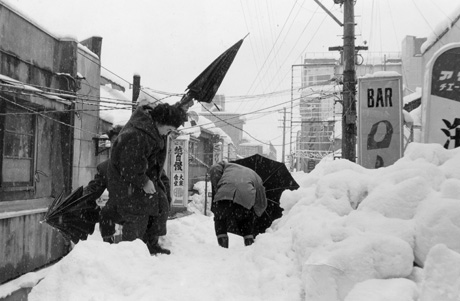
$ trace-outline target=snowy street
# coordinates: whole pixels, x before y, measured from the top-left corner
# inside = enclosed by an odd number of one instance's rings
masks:
[[[80,242],[71,253],[56,266],[61,268],[52,271],[30,296],[30,300],[300,300],[298,283],[293,287],[289,277],[298,278],[298,272],[293,264],[293,252],[287,253],[286,247],[281,246],[278,254],[274,257],[256,256],[254,252],[263,252],[266,246],[266,253],[274,253],[273,247],[261,243],[245,249],[242,237],[230,235],[230,249],[219,248],[215,237],[212,218],[197,214],[168,221],[169,233],[161,243],[172,250],[172,255],[150,256],[146,247],[141,241],[111,245],[101,242],[100,236],[94,235],[90,241]]]
[[[439,145],[412,143],[408,148],[404,157],[391,166],[375,170],[365,169],[347,160],[322,161],[311,174],[297,173],[293,174],[300,187],[297,191],[287,191],[282,195],[281,204],[285,211],[266,233],[258,236],[252,246],[244,247],[242,237],[230,235],[230,249],[219,248],[214,233],[212,217],[202,215],[202,200],[196,199],[189,205],[190,215],[168,221],[168,233],[160,242],[172,251],[171,255],[150,256],[146,247],[141,241],[127,242],[111,245],[103,242],[97,232],[87,241],[79,242],[66,257],[49,269],[44,279],[33,288],[28,300],[60,300],[247,300],[370,301],[407,301],[460,300],[460,247],[458,240],[460,233],[460,149],[446,150]]]

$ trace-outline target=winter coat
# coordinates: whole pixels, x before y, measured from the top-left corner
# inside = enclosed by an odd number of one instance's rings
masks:
[[[109,204],[116,206],[118,211],[122,214],[123,212],[136,215],[151,215],[155,216],[159,214],[159,203],[165,200],[170,203],[169,184],[169,180],[163,169],[166,157],[166,137],[162,137],[159,133],[154,121],[145,107],[138,107],[122,130],[113,144],[108,169],[108,178]],[[149,179],[154,183],[156,190],[156,194],[150,195],[145,193],[143,188]]]
[[[212,201],[217,202],[221,200],[230,200],[248,209],[254,208],[254,211],[257,216],[261,216],[267,207],[267,201],[263,184],[261,179],[256,172],[251,169],[235,163],[227,163],[222,161],[212,166],[209,171],[212,187]]]

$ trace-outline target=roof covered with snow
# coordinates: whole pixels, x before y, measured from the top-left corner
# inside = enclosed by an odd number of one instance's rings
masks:
[[[426,41],[422,44],[421,49],[422,54],[429,50],[432,46],[444,36],[449,30],[455,26],[455,24],[459,23],[460,17],[460,3],[456,10],[452,11],[450,15],[443,21],[438,24],[434,29],[432,33],[428,36]]]

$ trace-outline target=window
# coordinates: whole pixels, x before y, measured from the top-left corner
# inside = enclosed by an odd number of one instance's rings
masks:
[[[33,186],[35,148],[35,127],[36,117],[32,114],[28,114],[29,112],[13,105],[5,105],[0,111],[4,114],[0,120],[0,125],[1,159],[0,164],[2,172],[0,186],[8,191],[8,187],[19,187],[27,189]]]

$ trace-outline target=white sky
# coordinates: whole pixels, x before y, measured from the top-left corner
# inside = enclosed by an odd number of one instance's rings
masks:
[[[301,63],[301,57],[320,57],[334,54],[328,51],[328,47],[342,45],[343,29],[312,0],[256,0],[252,1],[210,0],[135,0],[6,0],[41,25],[59,36],[72,36],[82,40],[93,35],[103,36],[102,65],[128,82],[132,82],[132,75],[140,74],[142,87],[172,93],[182,93],[190,82],[220,54],[249,32],[218,93],[226,95],[228,101],[227,108],[240,113],[247,113],[268,108],[269,114],[248,116],[248,124],[245,128],[251,135],[263,140],[270,140],[276,145],[282,144],[282,115],[278,111],[286,105],[279,105],[290,101],[291,65]],[[366,40],[369,51],[378,53],[400,51],[402,39],[407,35],[426,37],[434,31],[437,24],[447,18],[460,4],[455,0],[358,0],[355,7],[356,21],[356,45],[363,45]],[[331,0],[321,0],[322,4],[331,10],[339,20],[343,20],[343,10]],[[275,92],[275,96],[255,97],[243,99],[237,96],[266,94]],[[279,155],[281,148],[277,147]]]
[[[19,287],[33,287],[29,301],[98,301],[102,300],[119,301],[129,300],[202,301],[228,300],[267,301],[371,301],[458,301],[460,294],[460,172],[460,148],[445,151],[441,145],[411,143],[404,157],[391,166],[375,170],[368,170],[347,160],[323,161],[310,174],[298,173],[292,174],[301,187],[297,191],[285,191],[281,199],[284,214],[265,233],[258,236],[252,246],[244,247],[242,238],[231,234],[229,250],[218,247],[214,232],[212,217],[203,215],[204,196],[196,196],[188,207],[194,214],[168,221],[168,233],[160,242],[172,251],[171,255],[150,256],[146,247],[140,240],[112,245],[102,242],[98,231],[87,241],[79,242],[69,254],[53,266],[39,272],[27,274],[16,280],[0,286],[0,299]],[[204,185],[201,181],[197,187],[203,195]],[[413,266],[414,259],[423,268]]]

